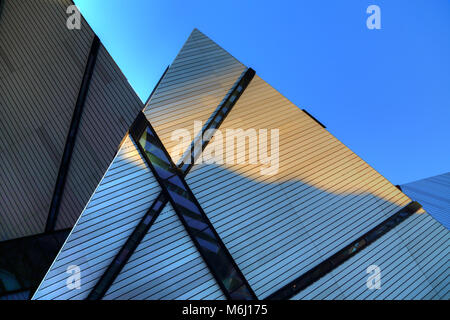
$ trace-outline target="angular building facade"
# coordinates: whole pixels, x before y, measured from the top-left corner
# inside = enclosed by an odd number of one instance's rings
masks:
[[[78,218],[115,155],[124,135],[138,113],[144,106],[120,70],[85,20],[81,16],[80,28],[71,29],[67,27],[67,21],[74,12],[70,8],[72,0],[20,0],[1,0],[0,5],[0,127],[0,162],[1,166],[0,203],[0,297],[32,289],[37,286]]]
[[[415,199],[422,204],[429,214],[431,215],[448,229],[450,229],[450,172],[427,178],[401,185],[402,191],[412,198]]]
[[[37,300],[48,299],[296,299],[449,299],[448,258],[449,231],[433,218],[416,202],[394,186],[326,130],[324,126],[305,111],[298,108],[258,76],[199,31],[194,30],[158,84],[143,111],[134,120],[119,150],[33,297]]]

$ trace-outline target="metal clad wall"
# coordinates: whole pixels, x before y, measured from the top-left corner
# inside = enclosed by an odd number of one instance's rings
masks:
[[[69,30],[66,26],[67,15],[66,8],[73,3],[67,0],[47,1],[7,1],[0,22],[0,107],[2,124],[0,135],[2,143],[0,147],[1,169],[1,206],[3,210],[0,219],[0,241],[43,232],[73,112],[94,34],[83,18],[80,30]],[[105,49],[101,46],[80,125],[56,229],[71,227],[78,217],[111,161],[122,138],[138,111],[142,110],[143,105]]]
[[[36,293],[33,299],[84,299],[118,251],[153,201],[161,189],[141,157],[137,148],[128,136],[118,153],[73,229],[67,240]],[[70,290],[66,288],[67,270],[68,265],[78,265],[81,269],[82,281],[81,290]]]
[[[114,160],[55,261],[35,294],[34,299],[81,299],[85,298],[144,214],[161,189],[145,164],[131,139],[127,137],[115,160]],[[221,291],[172,208],[169,204],[163,211],[110,289],[104,299],[224,299]],[[82,290],[68,290],[65,282],[68,276],[66,270],[69,265],[77,265],[81,268]]]
[[[450,250],[449,246],[450,240],[450,232],[432,217],[428,214],[416,215],[414,219],[410,219],[409,224],[401,225],[397,232],[403,241],[407,248],[409,253],[417,264],[437,294],[432,298],[450,299],[450,260],[449,262]]]
[[[171,207],[168,206],[152,228],[106,295],[105,299],[147,298],[152,299],[224,299],[222,293]],[[146,109],[146,113],[163,140],[170,145],[171,131],[180,128],[192,129],[194,119],[206,122],[243,71],[245,67],[195,29],[160,83]],[[137,171],[132,175],[129,186],[122,181],[126,173],[115,178],[109,178],[116,165],[124,156],[116,158],[73,231],[44,281],[35,296],[36,299],[71,298],[80,299],[85,297],[114,255],[105,260],[104,246],[111,246],[109,242],[115,243],[113,253],[117,252],[119,240],[115,230],[100,231],[101,224],[98,220],[86,221],[92,206],[107,183],[114,184],[114,196],[118,204],[125,205],[129,197],[136,197],[131,188],[137,178],[141,187],[148,184],[148,177]],[[76,147],[79,151],[73,159],[74,163],[80,162],[79,157],[90,157],[90,143],[94,143],[102,149],[102,137],[88,137],[83,134],[83,125],[98,108],[95,100],[89,101],[91,93],[97,90],[98,82],[108,80],[108,76],[98,74],[99,63],[94,73],[80,129],[80,142]],[[87,277],[89,284],[84,284],[82,291],[71,293],[65,289],[65,268],[70,264],[84,264],[84,269],[83,280]],[[69,178],[62,206],[59,227],[74,217],[66,213],[66,208],[77,204],[76,197],[72,195],[73,186]],[[127,215],[115,212],[114,216],[123,219],[122,224],[131,230],[137,222],[134,216],[131,224]],[[79,233],[89,228],[89,246],[74,240],[81,237]],[[77,172],[74,167],[74,177],[80,179],[86,178],[90,173]],[[90,256],[89,260],[102,258],[101,262],[94,264],[81,257],[85,253]],[[144,198],[149,208],[152,197],[139,195]],[[98,231],[108,240],[96,239]],[[76,249],[80,257],[69,258]],[[114,205],[110,210],[111,216],[116,209]],[[100,51],[98,64],[101,60],[103,51]],[[142,282],[147,284],[129,287]],[[93,115],[94,123],[98,120]],[[125,235],[121,232],[120,237]]]
[[[66,183],[56,227],[58,230],[73,226],[113,158],[123,137],[136,116],[143,108],[143,104],[137,96],[104,47],[101,45],[83,112],[69,172]]]
[[[179,141],[171,141],[172,133],[177,129],[185,129],[190,131],[192,138],[194,121],[201,121],[205,123],[241,74],[246,69],[243,65],[195,28],[165,75],[145,109],[145,113],[175,163],[181,158],[175,153],[174,148]]]
[[[226,136],[226,129],[280,129],[280,161],[278,173],[271,176],[261,175],[261,164],[198,164],[188,175],[186,180],[232,255],[259,297],[263,298],[319,263],[396,212],[411,200],[313,120],[256,75],[220,128]],[[36,294],[35,299],[64,298],[80,299],[85,298],[160,189],[128,137],[103,179]],[[108,292],[104,299],[177,299],[224,298],[169,205],[154,224]],[[359,259],[375,247],[378,252],[373,252],[386,272],[386,290],[377,292],[379,298],[387,296],[410,297],[415,290],[421,293],[415,297],[446,297],[448,272],[447,249],[441,246],[449,241],[445,228],[425,214],[417,214],[380,239],[378,248],[373,245],[353,258]],[[201,82],[210,83],[210,72],[216,72],[215,80],[226,72],[219,67],[226,63],[213,64],[208,72],[203,71],[206,59],[196,47],[206,43],[206,53],[217,60],[215,45],[195,29],[182,51],[186,54],[196,52],[194,59],[198,77],[184,72],[191,67],[178,55],[146,108],[146,114],[166,145],[174,145],[170,140],[171,131],[180,128],[192,129],[192,120],[207,120],[244,69],[240,63],[227,87],[215,83],[207,95],[209,100],[198,94],[202,89]],[[341,276],[340,269],[316,282],[297,297],[344,298],[360,289],[351,287],[352,276],[341,283],[332,278]],[[70,263],[82,266],[82,290],[67,291],[65,282],[67,278],[66,269]],[[395,254],[395,265],[390,265],[386,259],[387,253]],[[364,263],[346,264],[360,273]],[[360,292],[356,296],[362,298],[368,293]],[[231,57],[230,64],[232,69],[236,66]],[[392,273],[398,266],[401,270]]]
[[[82,29],[75,32],[66,29],[66,9],[71,1],[14,1],[6,0],[0,23],[0,60],[0,103],[2,123],[1,137],[2,171],[1,195],[0,240],[4,240],[36,233],[43,231],[65,142],[89,50],[94,34],[83,20]]]
[[[157,300],[162,299],[166,300],[183,299],[225,299],[221,290],[190,238],[181,222],[172,207],[169,203],[157,219],[124,268],[106,294],[104,299],[116,299]]]
[[[428,214],[423,212],[412,216],[368,247],[356,255],[309,287],[292,298],[295,299],[444,299],[448,300],[450,296],[449,270],[450,266],[448,260],[450,235],[448,231]],[[381,277],[381,288],[377,290],[369,290],[366,285],[369,275],[366,270],[371,264],[380,267]]]
[[[261,164],[199,164],[187,177],[188,183],[257,295],[263,298],[325,259],[409,203],[410,199],[401,192],[318,124],[256,75],[220,128],[226,135],[226,129],[279,129],[280,160],[278,173],[271,176],[261,175]],[[213,148],[211,143],[207,148]]]
[[[450,172],[440,175],[405,184],[401,186],[402,190],[413,199],[421,203],[430,215],[431,215],[448,229],[450,229]]]

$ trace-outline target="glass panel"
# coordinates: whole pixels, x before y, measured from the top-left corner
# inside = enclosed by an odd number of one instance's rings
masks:
[[[183,207],[198,215],[200,215],[200,213],[198,209],[193,202],[184,198],[170,190],[168,190],[170,195],[175,203],[178,205]]]
[[[12,291],[21,290],[28,290],[37,287],[53,261],[70,231],[66,229],[65,230],[55,231],[51,233],[45,233],[27,237],[7,241],[0,243],[0,295],[7,294]]]
[[[147,128],[144,132],[139,140],[139,142],[145,151],[152,154],[156,157],[165,162],[168,164],[170,164],[169,160],[163,151],[158,147],[157,146],[157,141],[149,132],[149,128]]]
[[[168,183],[168,188],[169,188],[180,195],[186,198],[189,198],[184,184],[183,183],[183,182],[179,176],[174,175],[174,176],[169,179],[168,178],[169,185]]]
[[[230,294],[233,301],[234,300],[252,300],[253,298],[251,294],[245,285],[240,286],[240,287]]]
[[[215,235],[210,228],[208,228],[196,234],[196,238],[199,244],[202,248],[204,254],[210,262],[212,264],[215,266],[215,270],[217,274],[221,280],[224,286],[230,291],[234,290],[244,283],[243,282],[237,272],[232,262],[223,249],[221,245]]]
[[[200,216],[195,217],[194,215],[194,218],[192,214],[190,211],[183,209],[182,212],[183,217],[188,225],[188,226],[193,228],[199,231],[204,229],[209,226],[202,221],[198,219],[199,217]]]

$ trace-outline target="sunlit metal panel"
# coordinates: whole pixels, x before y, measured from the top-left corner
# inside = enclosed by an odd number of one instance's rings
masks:
[[[156,89],[153,96],[147,104],[144,112],[171,156],[175,163],[179,162],[181,154],[177,154],[175,148],[179,141],[172,139],[172,135],[176,129],[187,129],[192,137],[199,132],[194,132],[194,121],[199,121],[204,125],[231,88],[246,67],[195,28],[167,71],[164,77]]]
[[[290,102],[256,75],[253,80],[222,125],[221,130],[225,138],[227,129],[259,130],[268,129],[268,155],[270,155],[270,129],[279,129],[279,163],[273,175],[262,174],[261,169],[269,167],[259,162],[252,165],[248,160],[251,149],[247,141],[244,151],[247,155],[245,164],[228,163],[224,157],[225,164],[198,164],[187,178],[187,182],[259,298],[264,298],[333,254],[412,201],[339,141],[313,119]],[[236,149],[228,150],[224,144],[224,155],[235,153]],[[246,132],[241,132],[236,136],[243,137]]]

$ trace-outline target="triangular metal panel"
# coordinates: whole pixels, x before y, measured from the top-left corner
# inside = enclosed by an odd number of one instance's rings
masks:
[[[225,298],[220,288],[190,238],[169,202],[161,213],[152,226],[150,232],[146,235],[133,254],[104,297],[105,300],[129,299],[142,300],[205,299],[212,300]]]

